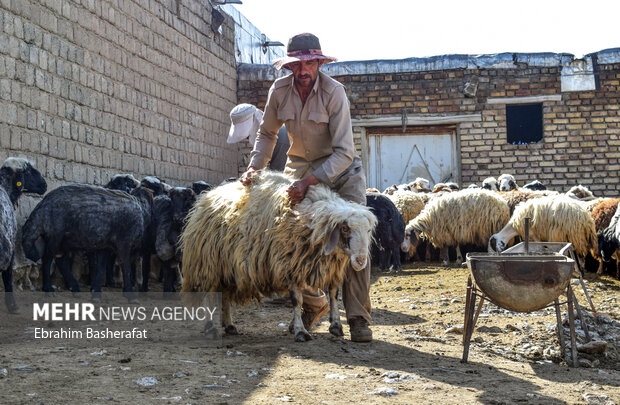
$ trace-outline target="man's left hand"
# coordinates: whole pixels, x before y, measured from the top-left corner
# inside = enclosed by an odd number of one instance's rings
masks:
[[[288,195],[291,202],[291,205],[295,205],[302,201],[306,194],[307,190],[310,185],[314,185],[319,183],[318,179],[313,175],[311,175],[303,179],[295,181],[291,185],[287,190]]]

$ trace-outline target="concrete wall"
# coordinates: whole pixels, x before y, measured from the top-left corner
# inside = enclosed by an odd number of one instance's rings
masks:
[[[620,48],[596,52],[580,61],[567,54],[549,54],[448,55],[400,60],[331,63],[322,67],[323,71],[345,84],[351,105],[351,111],[360,154],[364,156],[365,129],[371,126],[399,125],[404,108],[409,126],[424,125],[456,124],[461,156],[461,183],[465,186],[502,173],[513,173],[520,185],[536,178],[555,189],[564,190],[576,184],[587,185],[596,195],[617,196],[620,179],[620,103]],[[506,104],[539,102],[543,104],[543,140],[534,144],[514,145],[506,143]],[[269,85],[279,74],[271,66],[241,65],[238,70],[238,100],[264,105]]]

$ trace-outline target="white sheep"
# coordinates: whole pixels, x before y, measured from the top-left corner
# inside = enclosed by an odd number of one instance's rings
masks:
[[[498,185],[500,191],[507,191],[514,190],[518,188],[518,186],[515,179],[513,175],[507,174],[503,174],[498,177],[497,181]]]
[[[581,265],[583,265],[585,257],[589,251],[595,259],[599,259],[596,230],[594,222],[588,212],[575,200],[564,196],[546,196],[539,198],[528,200],[516,206],[514,213],[504,228],[489,238],[489,252],[500,252],[504,250],[515,236],[525,237],[525,222],[524,218],[529,217],[530,221],[529,240],[544,242],[571,242]]]
[[[185,305],[199,306],[207,292],[222,292],[222,322],[226,333],[236,334],[230,311],[231,302],[241,304],[261,297],[289,292],[295,304],[293,324],[295,340],[304,341],[311,339],[302,322],[301,315],[303,300],[301,293],[302,287],[330,288],[330,333],[342,337],[342,326],[340,322],[336,294],[350,264],[356,272],[364,269],[369,259],[369,247],[372,232],[378,220],[367,207],[343,199],[323,184],[310,187],[303,201],[293,207],[290,206],[286,190],[293,181],[292,177],[279,173],[266,171],[256,176],[248,188],[237,182],[226,184],[205,193],[190,211],[180,242],[183,253],[183,292],[199,292],[182,295]]]
[[[503,227],[510,218],[509,209],[507,203],[495,193],[484,189],[467,189],[455,192],[448,193],[441,197],[430,200],[421,213],[407,224],[405,232],[406,238],[400,248],[404,251],[409,251],[409,244],[417,245],[420,238],[428,239],[434,246],[442,249],[443,265],[448,264],[448,247],[457,246],[457,261],[463,261],[458,245],[465,244],[475,244],[481,246],[487,245],[489,236]]]
[[[487,178],[483,180],[481,188],[486,189],[493,191],[499,191],[499,188],[497,180],[493,177],[487,177]]]

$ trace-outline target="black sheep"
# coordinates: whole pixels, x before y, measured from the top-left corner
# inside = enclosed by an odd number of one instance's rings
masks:
[[[542,191],[547,189],[539,180],[535,180],[531,182],[521,187],[521,188],[526,189],[537,191]]]
[[[382,271],[388,268],[388,262],[391,254],[391,263],[390,270],[397,270],[401,267],[400,258],[400,246],[404,238],[405,224],[402,216],[390,198],[380,193],[367,193],[366,198],[366,203],[378,219],[378,223],[373,233],[373,251],[379,250],[379,266]]]
[[[140,184],[134,176],[130,174],[115,174],[110,180],[104,187],[109,189],[118,190],[124,191],[128,193],[135,188]]]
[[[44,194],[47,189],[47,184],[39,172],[25,158],[7,158],[0,170],[0,266],[5,292],[5,303],[9,312],[14,313],[19,310],[13,295],[13,264],[14,260],[17,228],[16,216],[14,211],[18,204],[18,200],[23,193],[29,193]]]
[[[23,227],[22,243],[26,257],[36,262],[42,257],[43,291],[52,292],[50,273],[50,266],[55,256],[78,250],[90,251],[112,250],[116,255],[123,272],[123,292],[128,299],[135,300],[131,279],[131,260],[142,245],[144,232],[151,218],[152,192],[142,187],[133,190],[131,195],[123,192],[82,184],[75,184],[60,187],[52,191],[35,207]],[[80,291],[76,281],[70,271],[64,266],[58,267],[72,291]],[[93,281],[93,291],[99,292],[103,274],[99,271]]]
[[[153,208],[153,223],[152,228],[155,236],[150,238],[150,252],[156,253],[157,257],[161,262],[162,266],[161,270],[163,277],[164,286],[163,288],[164,292],[175,292],[176,273],[172,267],[181,262],[181,254],[177,249],[178,240],[183,228],[184,222],[187,215],[196,200],[196,195],[192,189],[181,187],[176,187],[171,189],[168,196],[159,196],[154,199]],[[148,277],[150,272],[150,268],[143,268],[143,291],[148,291]],[[148,262],[147,257],[143,257],[143,265]]]
[[[212,185],[203,181],[195,181],[197,182],[193,182],[191,188],[197,196],[202,192],[211,190],[213,188]]]
[[[151,176],[147,176],[141,180],[140,185],[149,189],[153,191],[153,196],[156,197],[160,195],[167,194],[169,186],[156,177]]]

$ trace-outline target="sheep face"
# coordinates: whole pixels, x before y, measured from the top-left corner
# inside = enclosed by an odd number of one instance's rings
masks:
[[[488,247],[488,253],[499,253],[505,250],[510,242],[518,233],[510,223],[507,223],[501,231],[495,234],[494,234],[489,238]]]
[[[514,178],[512,175],[508,175],[504,174],[500,176],[498,180],[499,184],[499,190],[502,191],[508,191],[513,190],[518,188],[518,187]]]
[[[409,256],[413,256],[415,253],[418,246],[420,242],[420,238],[416,231],[412,228],[414,227],[408,225],[405,229],[405,235],[402,243],[401,244],[401,250],[404,252],[409,253]]]
[[[370,221],[365,218],[352,218],[340,224],[339,224],[332,230],[327,243],[324,247],[324,253],[327,255],[331,254],[338,246],[350,259],[351,265],[355,271],[360,271],[366,267],[368,260],[370,244],[373,230],[377,221]]]
[[[182,224],[189,211],[192,207],[196,200],[196,195],[192,189],[188,188],[179,187],[175,187],[169,192],[169,196],[172,204],[173,220],[175,223]]]
[[[7,192],[14,206],[17,206],[17,200],[22,193],[33,193],[43,195],[47,189],[47,183],[38,170],[33,167],[26,159],[20,158],[8,158],[0,169],[0,176],[8,182],[5,187],[8,187]]]
[[[128,193],[139,185],[139,182],[135,179],[133,175],[129,174],[117,174],[106,184],[105,188],[120,190]]]
[[[499,189],[497,181],[494,177],[489,177],[482,181],[482,188],[494,191],[498,191]]]
[[[602,235],[599,235],[598,242],[598,246],[602,260],[605,262],[609,262],[612,258],[612,256],[616,251],[620,247],[613,243],[613,241],[608,238],[602,237]]]

